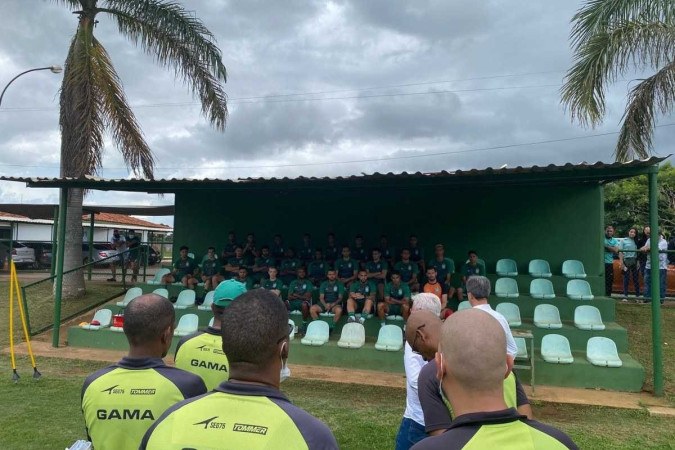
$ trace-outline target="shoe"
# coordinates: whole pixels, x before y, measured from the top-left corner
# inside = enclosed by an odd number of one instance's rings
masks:
[[[628,302],[628,299],[626,298],[624,298],[620,301],[624,302]]]
[[[348,323],[352,323],[356,322],[356,320],[354,316],[349,316],[347,321]]]
[[[106,280],[110,282],[115,282],[117,281],[116,278],[112,277],[114,278],[110,278]]]
[[[366,320],[363,316],[359,318],[358,321],[359,323],[363,325],[365,322]]]

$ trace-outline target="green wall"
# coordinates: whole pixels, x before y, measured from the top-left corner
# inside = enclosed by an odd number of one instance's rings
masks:
[[[324,246],[327,231],[336,232],[338,243],[353,242],[354,234],[363,233],[368,247],[378,244],[380,233],[389,235],[390,244],[398,248],[406,244],[410,233],[417,234],[428,259],[433,255],[433,243],[442,242],[446,245],[446,254],[455,260],[457,267],[465,260],[468,249],[475,249],[486,262],[488,272],[494,272],[496,260],[509,256],[518,262],[520,273],[526,273],[529,259],[540,258],[550,261],[553,273],[560,274],[562,262],[566,259],[583,260],[594,292],[603,292],[602,234],[603,230],[602,186],[594,183],[578,183],[574,185],[414,186],[402,179],[398,187],[361,186],[353,188],[331,188],[318,184],[314,189],[229,191],[225,190],[177,191],[175,199],[175,222],[174,253],[182,243],[188,245],[199,258],[211,244],[220,252],[230,229],[235,229],[240,242],[248,231],[254,231],[259,245],[270,243],[275,233],[282,233],[286,245],[299,246],[303,232],[311,232],[315,246]]]

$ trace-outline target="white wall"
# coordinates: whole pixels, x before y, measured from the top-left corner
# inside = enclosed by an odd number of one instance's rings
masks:
[[[43,241],[50,242],[52,239],[52,225],[50,224],[15,223],[14,238],[19,241]]]

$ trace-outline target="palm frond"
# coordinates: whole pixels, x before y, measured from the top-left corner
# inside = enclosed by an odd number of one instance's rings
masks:
[[[222,55],[216,44],[213,36],[200,20],[190,15],[183,7],[176,3],[156,0],[145,0],[132,2],[120,0],[105,0],[110,7],[99,11],[112,15],[116,19],[120,32],[150,55],[155,57],[158,63],[164,66],[173,68],[177,77],[181,78],[201,101],[202,112],[216,128],[223,130],[227,117],[226,95],[220,82],[226,82],[226,69],[222,61]]]
[[[105,125],[97,97],[96,84],[93,75],[90,50],[92,35],[80,24],[71,44],[65,64],[63,80],[60,95],[60,126],[62,134],[61,151],[61,176],[78,177],[95,172],[102,164],[103,136]]]
[[[133,112],[128,104],[119,78],[107,52],[100,42],[93,38],[91,53],[93,80],[97,93],[100,111],[106,122],[116,146],[121,153],[128,169],[130,169],[137,175],[142,173],[145,178],[153,178],[154,159],[151,150],[144,139],[143,134]]]
[[[618,76],[632,68],[646,65],[657,68],[675,54],[675,25],[661,22],[650,22],[646,23],[634,21],[603,31],[599,31],[582,44],[576,51],[572,68],[567,72],[564,85],[561,89],[562,103],[570,112],[573,120],[577,120],[584,125],[596,125],[601,122],[605,112],[605,91],[608,84],[614,82]]]
[[[657,114],[667,114],[675,105],[675,60],[665,66],[654,75],[642,81],[631,90],[627,107],[624,114],[622,127],[615,152],[616,161],[626,161],[636,158],[648,158],[652,145],[653,132]]]

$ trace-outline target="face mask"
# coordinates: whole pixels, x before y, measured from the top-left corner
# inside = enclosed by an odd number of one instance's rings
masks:
[[[288,379],[291,375],[291,371],[289,367],[287,365],[287,359],[281,357],[281,362],[282,366],[280,372],[280,383],[283,382]],[[283,351],[283,347],[288,344],[284,343],[282,347],[282,353]]]

